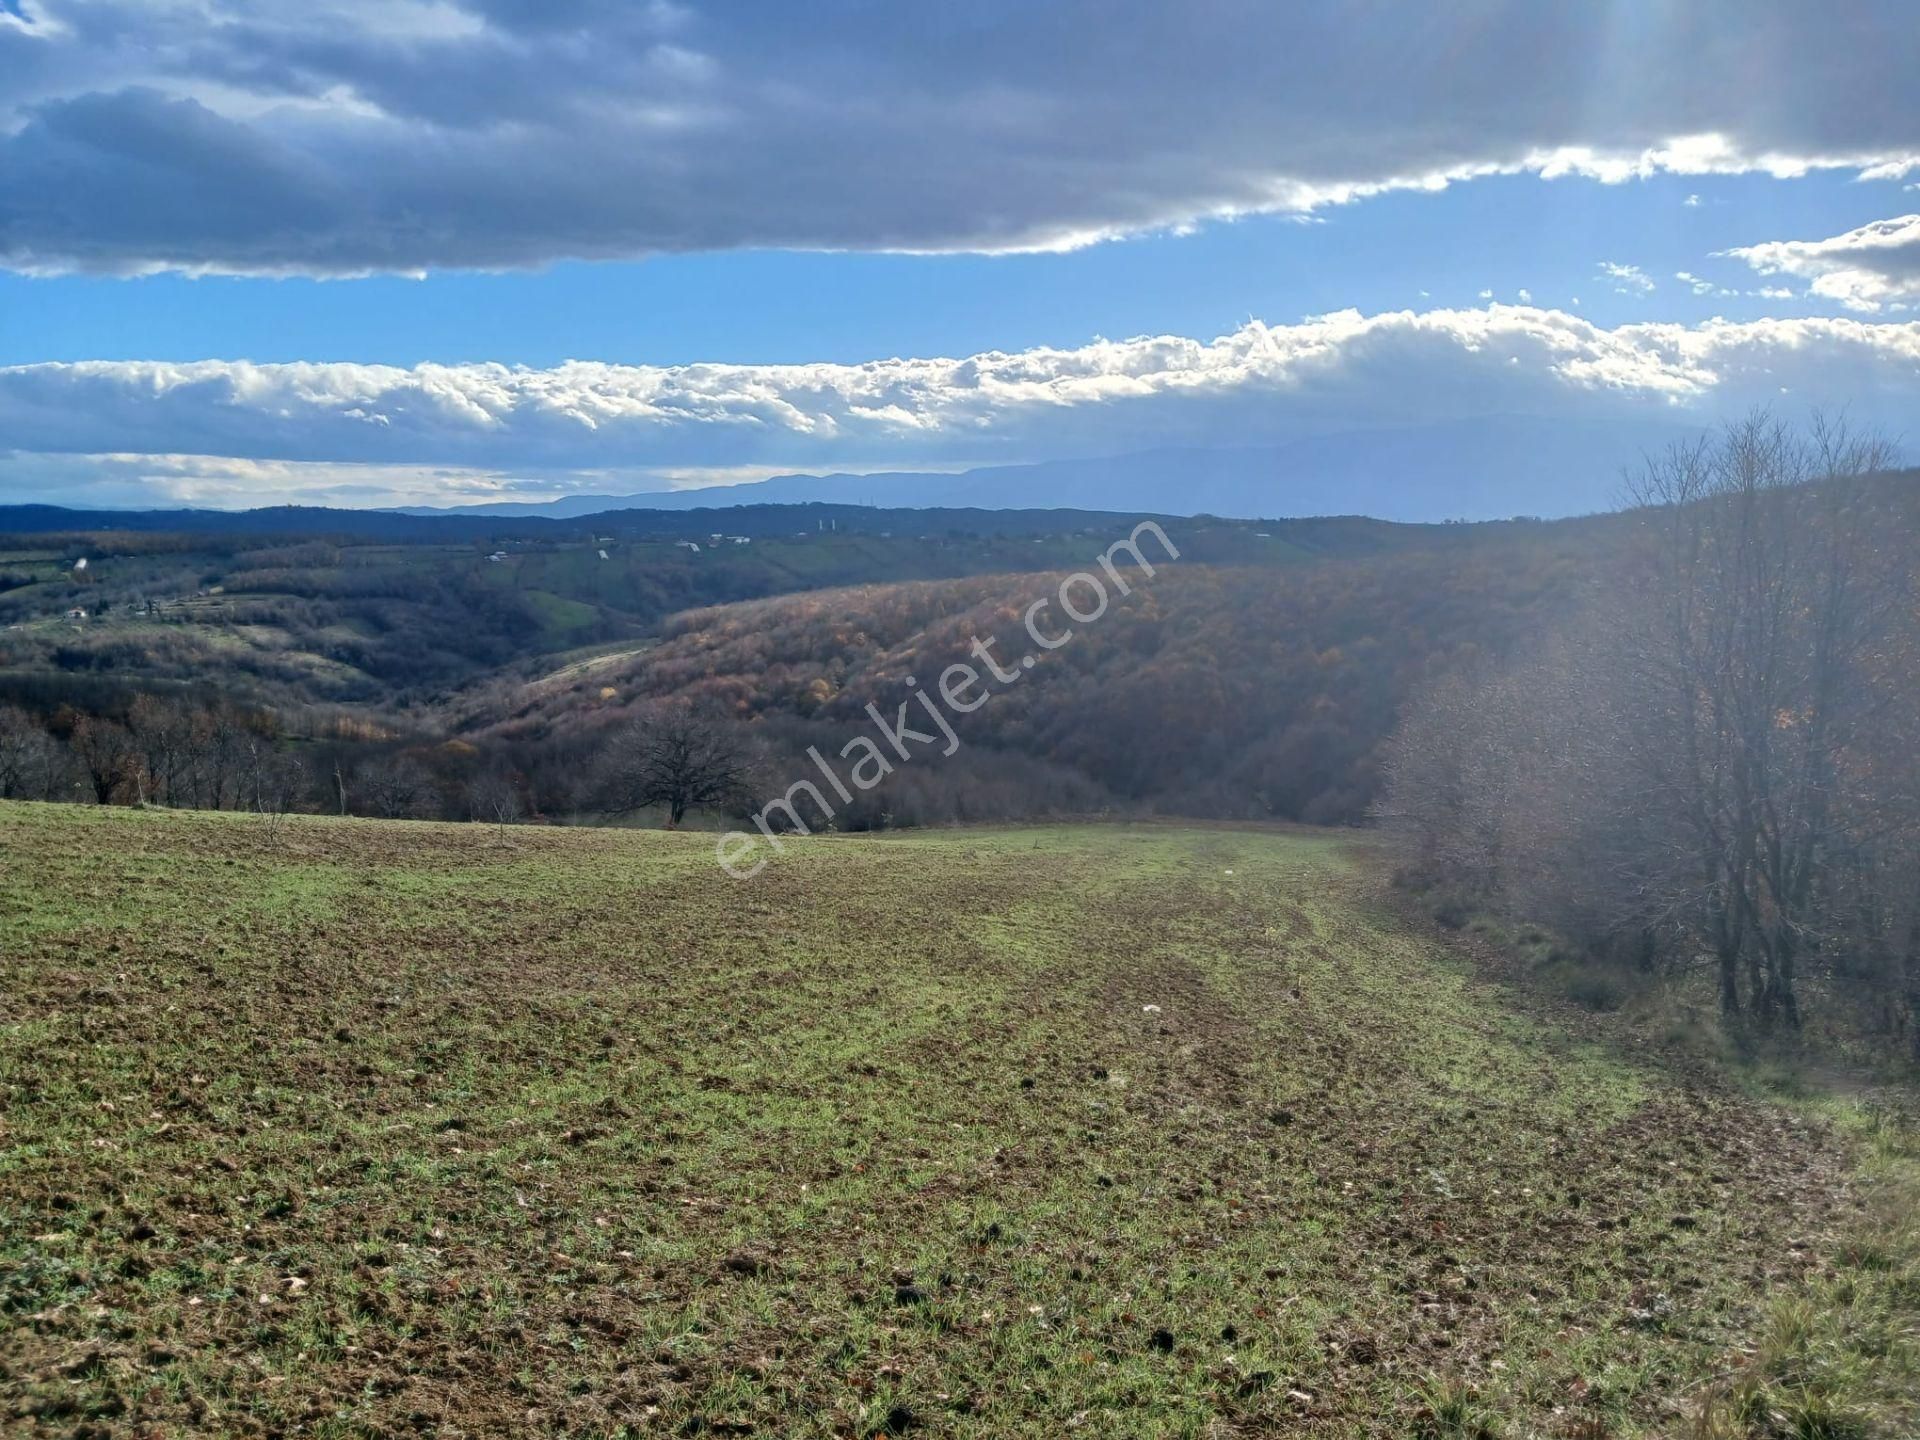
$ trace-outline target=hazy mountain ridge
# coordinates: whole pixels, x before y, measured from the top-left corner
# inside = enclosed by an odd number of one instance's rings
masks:
[[[1678,424],[1619,424],[1508,416],[1407,428],[1321,435],[1280,446],[1158,449],[1106,457],[981,467],[955,473],[898,471],[864,474],[791,474],[726,486],[624,495],[579,495],[546,502],[499,502],[467,507],[405,507],[402,514],[572,518],[628,508],[667,511],[773,503],[817,503],[905,508],[1023,509],[1037,503],[1100,511],[1142,511],[1168,515],[1309,516],[1362,514],[1405,522],[1495,519],[1523,514],[1557,518],[1608,508],[1617,497],[1621,476],[1646,454],[1698,432]]]

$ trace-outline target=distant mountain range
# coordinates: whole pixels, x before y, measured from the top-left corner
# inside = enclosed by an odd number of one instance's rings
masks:
[[[1412,428],[1333,434],[1273,447],[1157,450],[1119,456],[980,468],[957,473],[795,474],[729,486],[624,495],[576,495],[549,502],[504,502],[462,507],[404,507],[399,514],[572,518],[625,509],[676,510],[743,505],[823,503],[901,508],[1022,508],[1040,505],[1099,511],[1242,517],[1353,515],[1410,522],[1538,516],[1553,518],[1611,508],[1624,470],[1698,429],[1679,425],[1506,416]]]
[[[595,506],[588,515],[498,513],[486,506],[414,514],[387,510],[281,506],[239,511],[188,509],[130,510],[81,510],[48,505],[0,506],[0,536],[97,531],[191,534],[212,536],[337,537],[425,543],[571,539],[600,530],[629,538],[684,538],[703,541],[716,531],[751,537],[790,537],[799,534],[1029,536],[1066,534],[1139,520],[1143,515],[1064,509],[991,509],[877,508],[851,505],[758,503],[671,509]],[[1302,521],[1311,533],[1335,535],[1405,529],[1363,520]]]

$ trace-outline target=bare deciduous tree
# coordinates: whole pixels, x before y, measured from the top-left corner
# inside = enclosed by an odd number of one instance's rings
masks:
[[[524,819],[525,810],[520,787],[513,776],[498,770],[489,770],[476,777],[468,787],[467,796],[469,814],[473,820],[492,824],[501,829]]]
[[[73,723],[70,738],[71,751],[80,764],[97,804],[106,805],[121,797],[138,798],[144,787],[144,771],[138,747],[126,727],[113,720],[91,716],[80,716]]]
[[[1428,864],[1595,944],[1712,960],[1722,1010],[1798,1027],[1805,967],[1818,963],[1831,974],[1878,946],[1884,971],[1905,973],[1912,938],[1884,900],[1912,862],[1902,858],[1920,815],[1920,797],[1892,782],[1902,763],[1886,744],[1897,717],[1914,714],[1920,673],[1911,636],[1916,498],[1887,478],[1889,447],[1817,420],[1804,436],[1760,414],[1710,440],[1669,450],[1632,483],[1634,536],[1613,587],[1592,599],[1583,620],[1528,662],[1478,682],[1439,689],[1413,710],[1394,749],[1386,817],[1417,842]]]
[[[187,803],[182,781],[190,748],[193,716],[184,706],[145,693],[135,699],[129,711],[127,725],[140,754],[146,792],[141,799],[172,805]]]
[[[744,805],[752,793],[752,759],[738,724],[688,706],[668,704],[655,707],[614,735],[602,758],[605,809],[622,814],[655,805],[666,807],[669,827],[678,827],[694,808],[736,808]]]
[[[19,706],[0,706],[0,799],[23,799],[44,800],[53,798],[56,784],[63,768],[60,747],[42,724]]]
[[[381,756],[365,764],[357,773],[355,789],[372,815],[387,819],[418,818],[426,813],[432,799],[433,779],[420,763],[405,754]]]
[[[1648,695],[1655,724],[1644,737],[1647,776],[1666,793],[1703,902],[1706,935],[1717,958],[1722,1009],[1752,1005],[1762,1017],[1799,1025],[1798,972],[1802,960],[1820,941],[1820,870],[1836,846],[1840,771],[1877,702],[1862,661],[1885,632],[1895,575],[1876,556],[1874,477],[1891,466],[1890,449],[1818,422],[1804,439],[1763,414],[1730,429],[1717,443],[1679,449],[1646,470],[1634,489],[1644,517],[1645,620],[1630,630],[1625,684]]]

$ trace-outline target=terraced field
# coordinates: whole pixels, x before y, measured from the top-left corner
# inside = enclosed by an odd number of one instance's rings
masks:
[[[1871,1214],[1855,1137],[1814,1110],[1763,1103],[1597,1025],[1516,1000],[1384,905],[1366,855],[1330,835],[1134,827],[969,831],[799,841],[754,882],[729,881],[703,837],[0,805],[0,1425],[24,1434],[1047,1436],[1764,1434],[1772,1392],[1748,1386],[1721,1430],[1691,1429],[1738,1375],[1779,1304],[1835,1284],[1920,1286],[1911,1254],[1846,1249]],[[1900,1433],[1870,1386],[1858,1433]]]

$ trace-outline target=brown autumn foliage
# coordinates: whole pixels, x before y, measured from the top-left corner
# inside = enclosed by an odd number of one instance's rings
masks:
[[[1448,675],[1415,704],[1391,751],[1386,818],[1405,839],[1412,874],[1486,905],[1550,925],[1588,955],[1644,972],[1707,972],[1724,1015],[1797,1032],[1809,1007],[1848,1012],[1920,1053],[1920,791],[1915,758],[1920,732],[1920,489],[1888,474],[1888,448],[1818,423],[1804,436],[1762,414],[1699,446],[1680,447],[1648,466],[1610,585],[1593,587],[1574,616],[1519,663]]]
[[[1439,676],[1506,653],[1568,609],[1578,583],[1604,549],[1605,525],[1518,531],[1486,543],[1281,569],[1164,564],[1064,643],[955,724],[966,745],[1042,762],[1091,785],[1120,804],[1174,813],[1349,823],[1363,819],[1377,792],[1383,753],[1406,697]],[[531,694],[482,732],[500,740],[575,744],[620,724],[646,703],[668,698],[715,708],[774,729],[800,720],[844,736],[870,727],[869,703],[889,714],[917,683],[930,689],[950,664],[974,663],[973,644],[986,641],[1004,671],[1035,650],[1022,618],[1033,601],[1056,596],[1037,621],[1048,636],[1063,631],[1056,573],[858,587],[694,611],[674,619],[661,646],[564,688]]]

